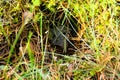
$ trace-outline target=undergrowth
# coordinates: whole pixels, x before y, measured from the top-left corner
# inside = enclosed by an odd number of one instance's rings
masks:
[[[119,80],[120,78],[120,13],[120,0],[0,0],[0,80]]]

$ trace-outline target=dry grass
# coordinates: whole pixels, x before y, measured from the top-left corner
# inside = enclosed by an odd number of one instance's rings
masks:
[[[53,0],[1,0],[0,3],[0,80],[119,80],[120,78],[120,27],[119,29],[120,24],[119,20],[120,20],[119,14],[120,10],[120,1],[110,0],[95,0],[97,1],[91,0]]]

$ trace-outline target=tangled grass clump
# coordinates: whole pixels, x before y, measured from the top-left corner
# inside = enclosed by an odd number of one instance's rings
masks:
[[[5,80],[11,79],[40,80],[87,80],[85,79],[94,80],[92,79],[99,80],[103,80],[101,79],[108,80],[119,80],[120,78],[120,47],[120,27],[119,29],[120,24],[119,19],[120,19],[119,15],[120,9],[120,0],[96,0],[98,1],[90,0],[1,0],[0,3],[0,61],[0,79]]]

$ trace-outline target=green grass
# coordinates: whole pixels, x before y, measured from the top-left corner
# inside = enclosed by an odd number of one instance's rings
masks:
[[[119,80],[120,78],[120,27],[119,29],[120,23],[120,19],[119,15],[120,9],[120,0],[96,0],[98,1],[92,0],[15,0],[9,1],[1,0],[0,3],[0,61],[0,79],[5,80],[63,80],[88,80],[86,79],[93,80],[103,80],[103,79]],[[58,39],[58,44],[53,42]],[[63,42],[60,38],[64,38]]]

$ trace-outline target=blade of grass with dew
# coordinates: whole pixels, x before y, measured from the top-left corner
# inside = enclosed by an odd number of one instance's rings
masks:
[[[35,58],[32,51],[30,47],[30,40],[32,36],[32,32],[29,32],[28,40],[27,47],[29,57],[30,61],[30,69],[32,69],[31,72],[35,73],[34,67],[35,65]],[[32,79],[36,78],[35,77],[35,75],[33,74],[31,74]]]
[[[20,29],[13,43],[13,45],[11,45],[11,46],[9,54],[7,61],[7,63],[8,65],[10,61],[10,57],[11,57],[14,50],[16,44],[19,38],[21,33],[22,33],[23,30],[25,25],[23,24]]]
[[[14,51],[15,45],[16,45],[19,38],[26,24],[33,18],[33,14],[28,11],[26,11],[25,13],[24,11],[22,18],[23,16],[23,21],[21,22],[23,22],[19,31],[17,35],[16,36],[15,41],[14,39],[13,46],[12,44],[10,50],[9,55],[7,60],[7,64],[11,63],[10,62],[10,59],[12,55],[12,54]]]
[[[28,41],[26,48],[27,48],[30,61],[32,67],[33,65],[34,67],[34,56],[31,50],[30,45],[30,40],[32,36],[32,32],[29,32]]]

